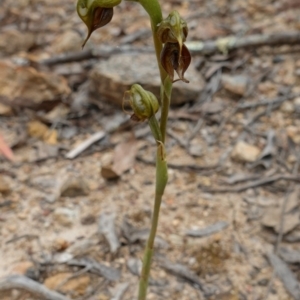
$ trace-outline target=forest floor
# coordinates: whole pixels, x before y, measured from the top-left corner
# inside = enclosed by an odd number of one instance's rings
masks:
[[[154,194],[155,156],[155,142],[146,123],[135,123],[122,111],[120,95],[136,80],[146,82],[154,92],[158,90],[157,75],[148,73],[146,63],[155,64],[153,53],[146,53],[153,44],[147,15],[137,3],[125,2],[116,8],[112,22],[94,33],[82,53],[81,46],[87,31],[75,12],[74,1],[2,0],[0,8],[0,293],[1,300],[47,299],[79,299],[95,300],[116,299],[131,300],[136,298],[142,254],[150,225]],[[175,8],[188,21],[189,31],[187,46],[191,49],[193,60],[185,76],[192,82],[188,85],[176,82],[174,87],[175,104],[171,108],[166,147],[169,166],[169,180],[162,204],[148,299],[273,300],[300,299],[300,88],[300,6],[298,1],[244,0],[183,0],[162,1],[164,16]],[[198,42],[218,41],[215,48],[204,55]],[[229,36],[246,44],[230,50]],[[251,37],[263,41],[251,47]]]

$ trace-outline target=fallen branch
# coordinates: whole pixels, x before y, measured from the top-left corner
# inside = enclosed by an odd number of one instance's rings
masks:
[[[63,54],[46,59],[40,61],[41,64],[50,66],[53,65],[72,62],[77,61],[81,61],[94,58],[102,59],[106,59],[113,55],[117,55],[125,53],[132,53],[130,54],[139,53],[152,53],[153,49],[149,47],[134,47],[130,45],[122,45],[117,47],[111,46],[105,45],[107,46],[100,46],[100,48],[94,49],[83,50],[83,51],[65,54]]]
[[[219,52],[227,53],[232,50],[240,49],[245,48],[251,48],[265,46],[272,46],[293,45],[300,44],[300,31],[294,32],[285,32],[273,34],[251,35],[244,37],[239,37],[231,36],[217,39],[216,41],[194,42],[186,43],[190,51],[195,54],[210,55]]]
[[[225,193],[229,192],[236,193],[244,191],[250,188],[254,188],[281,180],[293,181],[300,182],[300,176],[290,175],[278,174],[280,175],[274,175],[274,176],[261,179],[250,182],[239,186],[233,187],[229,187],[211,188],[207,188],[202,186],[198,186],[205,192],[212,193]]]
[[[277,275],[280,279],[284,285],[287,291],[291,294],[294,299],[300,299],[300,285],[293,273],[290,270],[286,264],[276,255],[272,253],[268,253],[267,256],[270,263],[274,269]]]
[[[258,101],[254,102],[250,101],[242,103],[237,106],[238,109],[242,109],[255,108],[259,106],[263,106],[278,105],[282,104],[284,101],[291,100],[295,98],[300,96],[300,94],[298,93],[294,94],[294,93],[285,95],[272,99],[265,99],[261,101]]]
[[[47,288],[43,285],[27,277],[20,275],[14,275],[9,277],[8,277],[0,281],[0,291],[2,291],[14,289],[20,289],[25,290],[33,294],[38,296],[40,299],[51,300],[68,300],[70,299],[58,293]]]
[[[232,36],[220,38],[216,40],[203,42],[199,41],[194,41],[186,42],[186,45],[193,54],[202,55],[210,55],[219,52],[226,53],[233,50],[244,48],[267,46],[272,46],[293,45],[300,44],[300,32],[286,32],[274,34],[252,35],[244,37],[236,37]],[[73,53],[63,54],[40,61],[40,63],[49,66],[59,64],[85,60],[94,58],[105,59],[113,55],[118,55],[124,53],[153,53],[153,49],[149,47],[135,47],[125,44],[127,45],[121,45],[117,47],[113,46],[103,45],[96,49],[89,49],[82,51]]]

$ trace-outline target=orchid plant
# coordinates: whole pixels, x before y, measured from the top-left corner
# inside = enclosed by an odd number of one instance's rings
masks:
[[[165,146],[166,132],[172,88],[173,83],[179,80],[187,83],[189,82],[184,75],[191,62],[191,55],[184,43],[188,34],[188,30],[187,23],[182,19],[177,11],[172,11],[166,19],[163,19],[161,7],[158,0],[126,0],[140,3],[149,15],[150,19],[157,62],[161,81],[160,102],[153,93],[145,90],[140,85],[136,84],[132,85],[131,89],[124,94],[124,102],[131,106],[133,113],[130,119],[140,122],[147,121],[150,127],[157,144],[156,167],[156,182],[154,206],[152,217],[152,222],[149,237],[147,241],[143,259],[142,270],[140,276],[138,299],[145,300],[147,296],[147,290],[152,259],[154,248],[154,241],[156,234],[158,223],[161,202],[168,179],[168,173]],[[83,45],[84,46],[90,37],[93,31],[108,24],[111,20],[113,16],[113,8],[121,3],[121,0],[78,0],[77,5],[77,12],[79,16],[86,25],[88,29],[88,33]],[[156,119],[156,114],[160,108],[161,110],[160,122]],[[174,79],[176,73],[178,78]]]

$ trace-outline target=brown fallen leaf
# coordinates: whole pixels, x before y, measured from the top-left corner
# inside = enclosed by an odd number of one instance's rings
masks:
[[[4,157],[6,157],[8,160],[13,161],[15,160],[14,155],[11,149],[4,140],[1,134],[0,135],[0,153],[2,153]]]
[[[53,129],[49,129],[46,125],[39,121],[35,120],[36,121],[32,121],[27,124],[27,129],[29,136],[37,138],[42,140],[48,144],[53,145],[57,144],[57,139],[58,135],[57,131]]]
[[[121,175],[127,171],[133,166],[137,152],[137,141],[134,139],[132,139],[127,142],[122,143],[118,144],[114,150],[113,159],[112,164],[108,165],[102,167],[101,171],[101,175],[106,179],[112,179],[120,177]]]
[[[30,121],[27,125],[27,129],[29,136],[38,138],[42,138],[47,131],[48,131],[48,127],[44,124],[39,121]]]

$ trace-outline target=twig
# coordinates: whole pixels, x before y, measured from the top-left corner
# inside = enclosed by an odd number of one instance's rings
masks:
[[[244,37],[240,37],[230,36],[218,39],[214,41],[198,42],[193,42],[187,43],[188,48],[192,53],[204,55],[209,55],[213,54],[217,52],[227,52],[233,50],[245,48],[255,48],[263,46],[272,46],[293,45],[300,44],[300,31],[295,31],[293,32],[285,32],[273,34],[252,35]]]
[[[293,99],[300,96],[300,94],[298,93],[294,93],[285,95],[272,99],[266,99],[259,101],[253,102],[251,101],[242,103],[237,106],[238,109],[242,109],[255,108],[259,106],[266,106],[273,105],[282,104],[284,101]]]
[[[103,131],[101,131],[96,133],[91,136],[86,140],[77,146],[72,150],[67,153],[65,157],[69,159],[73,159],[79,155],[81,153],[88,148],[93,144],[98,141],[102,139],[106,136],[106,133]]]
[[[187,42],[186,44],[190,51],[195,54],[213,54],[223,49],[227,49],[227,51],[243,48],[256,47],[268,45],[270,46],[283,45],[291,45],[300,44],[300,32],[283,32],[283,33],[267,35],[252,35],[242,38],[238,38],[231,36],[211,41],[202,42],[196,41]],[[122,45],[117,47],[111,46],[102,46],[98,49],[90,49],[78,52],[60,55],[47,59],[41,61],[40,63],[48,66],[76,61],[80,61],[95,58],[107,58],[113,55],[117,55],[123,53],[152,53],[153,49],[150,47],[139,47],[128,45]]]
[[[283,180],[300,182],[300,176],[291,175],[287,174],[279,174],[271,177],[269,177],[258,180],[253,181],[236,187],[230,187],[210,188],[206,188],[202,186],[198,187],[201,188],[206,192],[213,193],[225,193],[229,192],[236,193],[244,191],[250,188],[253,188],[272,183],[279,180]]]
[[[219,163],[210,165],[190,165],[192,164],[179,165],[172,163],[168,163],[168,167],[170,168],[190,171],[191,170],[199,171],[214,170],[220,167]],[[138,160],[144,163],[151,165],[155,165],[155,161],[148,159],[138,155],[136,158]]]
[[[9,277],[8,277],[0,281],[0,291],[2,291],[14,289],[23,289],[41,298],[39,299],[52,300],[68,300],[70,299],[54,291],[50,290],[43,285],[27,277],[20,275],[14,275]]]
[[[123,53],[152,53],[154,49],[147,47],[134,47],[130,45],[122,45],[117,47],[111,46],[105,45],[107,46],[102,46],[98,49],[91,49],[73,53],[63,54],[56,56],[40,61],[40,64],[47,65],[49,66],[59,64],[72,62],[77,61],[81,61],[94,58],[101,58],[106,59],[113,55],[117,55]]]
[[[196,237],[202,237],[211,235],[224,229],[229,225],[227,222],[223,221],[220,221],[216,223],[205,228],[197,230],[187,230],[186,233],[187,236]]]
[[[89,272],[97,274],[111,281],[118,281],[120,277],[120,271],[117,269],[110,267],[107,266],[97,262],[91,259],[85,258],[81,258],[83,259],[72,259],[67,262],[68,265],[81,267],[86,269],[87,267]]]

